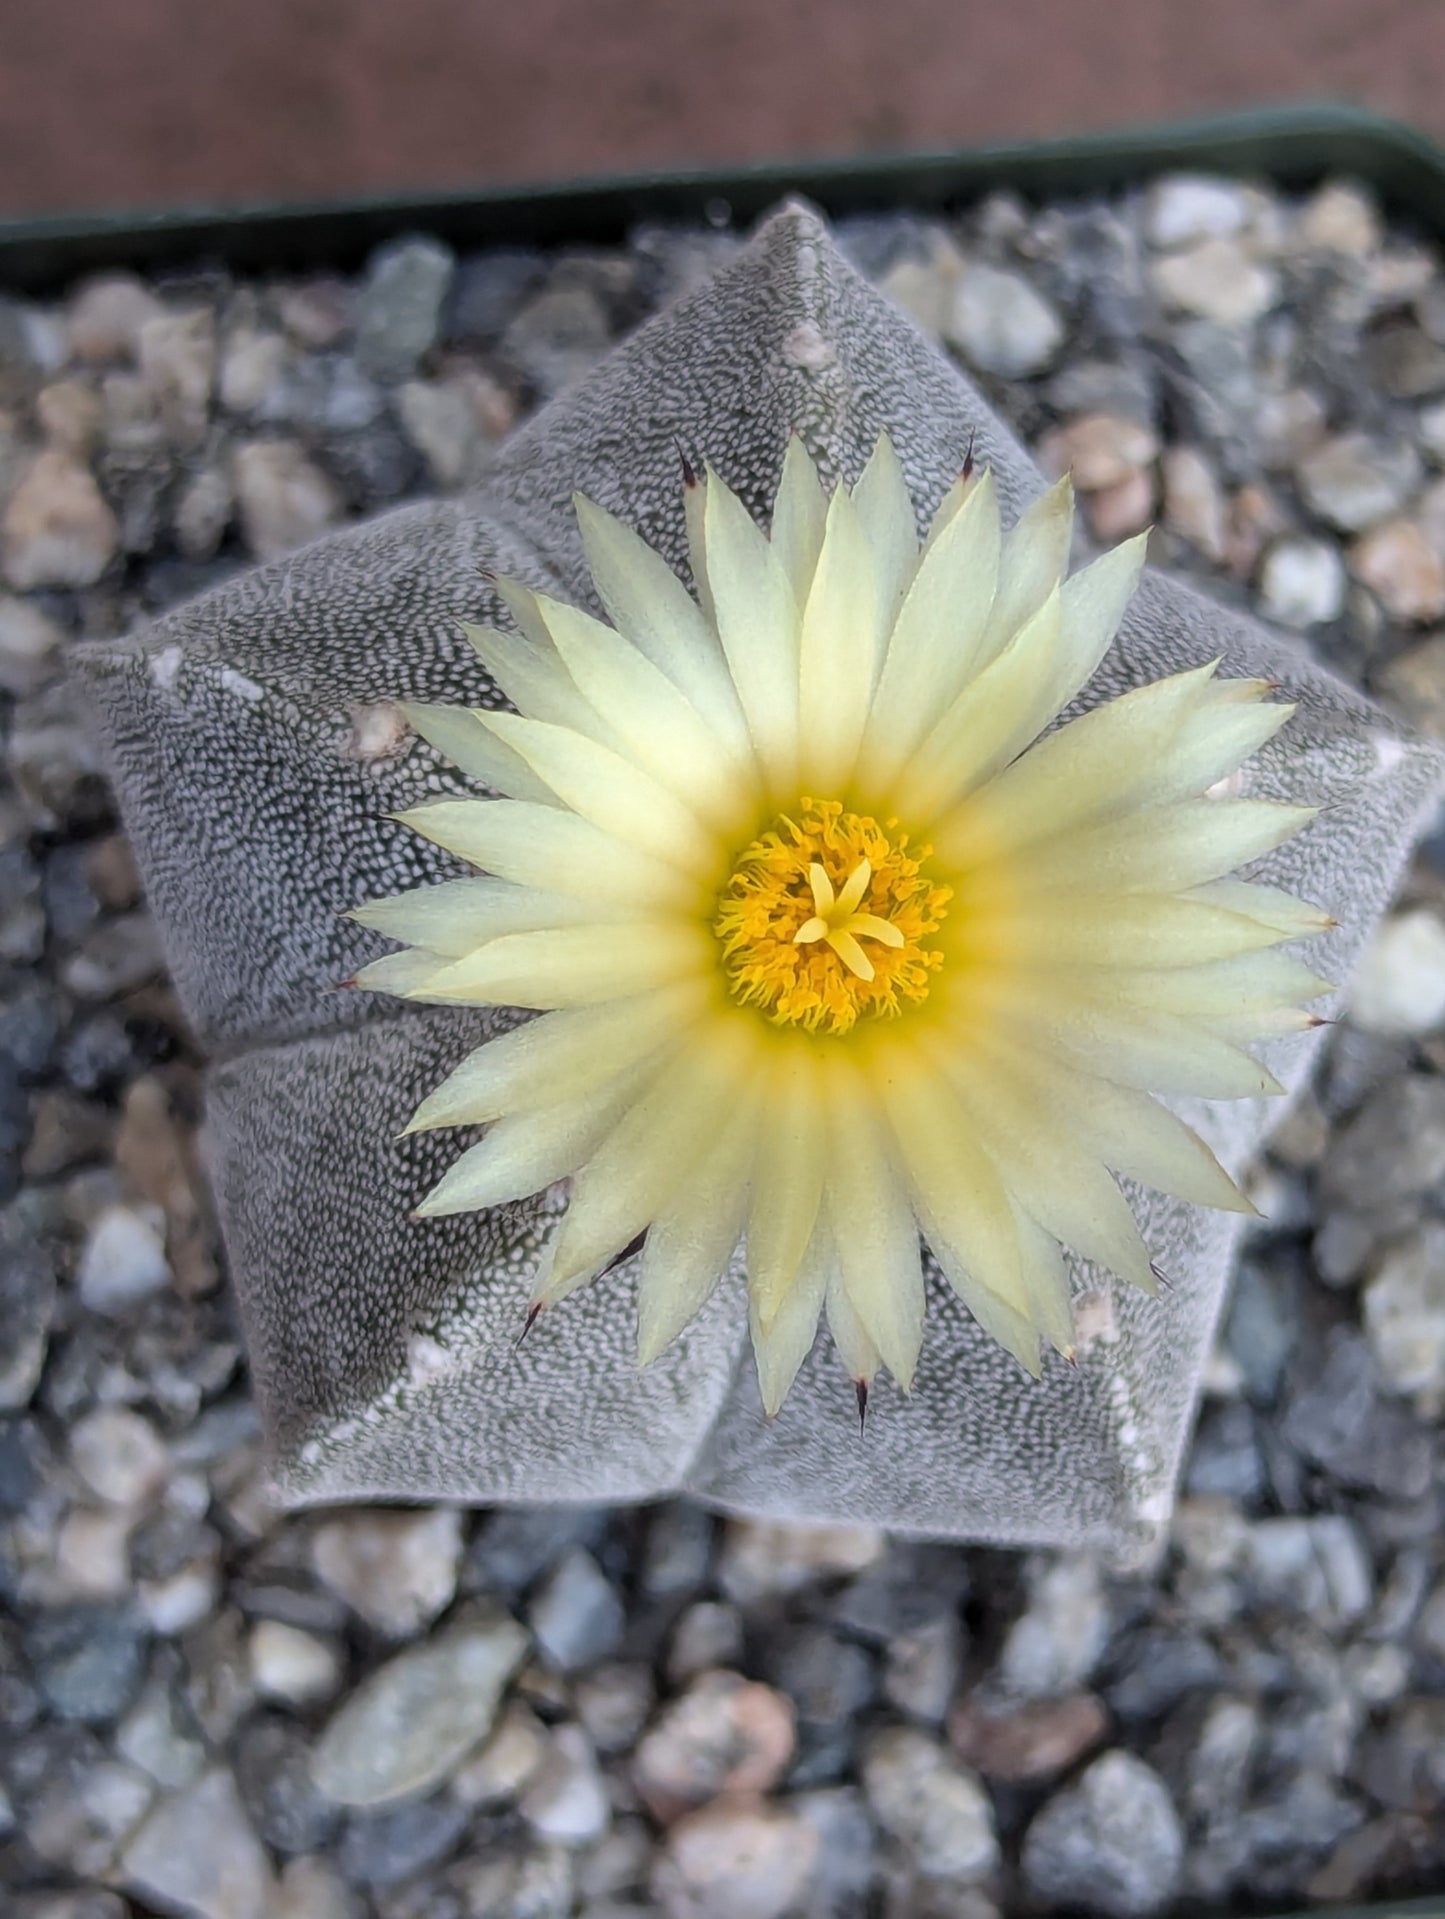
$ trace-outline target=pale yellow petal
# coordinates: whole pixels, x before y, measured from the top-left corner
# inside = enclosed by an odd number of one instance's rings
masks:
[[[918,544],[914,511],[900,461],[889,437],[881,434],[851,495],[857,517],[871,550],[876,586],[876,601],[885,634],[918,561]]]
[[[1105,1267],[1146,1290],[1153,1290],[1149,1257],[1127,1202],[1097,1156],[1081,1148],[1044,1099],[1033,1096],[1012,1072],[992,1068],[971,1045],[943,1052],[941,1063],[975,1133],[1012,1196],[1046,1230],[1078,1254]]]
[[[923,1336],[924,1294],[917,1225],[890,1153],[890,1143],[875,1117],[869,1088],[844,1057],[832,1056],[828,1078],[829,1141],[825,1206],[844,1287],[869,1337],[889,1369],[905,1390],[911,1383]]]
[[[1152,771],[1152,778],[1138,781],[1134,801],[1141,805],[1162,805],[1201,793],[1234,772],[1281,730],[1296,710],[1294,705],[1235,700],[1226,691],[1240,682],[1214,682],[1219,698],[1203,700],[1201,712],[1190,715],[1168,755]]]
[[[1139,968],[1164,969],[1221,960],[1271,947],[1287,937],[1262,922],[1197,900],[1147,893],[1080,893],[1067,896],[1067,908],[1035,892],[1014,909],[981,914],[993,955],[1017,968],[1074,966],[1119,969]]]
[[[820,1206],[827,1161],[827,1137],[820,1072],[814,1048],[802,1044],[777,1047],[767,1065],[765,1090],[759,1106],[748,1227],[748,1262],[750,1297],[760,1325],[769,1327],[787,1292],[813,1232]]]
[[[1058,835],[1018,853],[1001,868],[1002,887],[1042,892],[1099,893],[1106,889],[1126,895],[1147,891],[1183,892],[1221,877],[1281,845],[1315,817],[1316,809],[1268,801],[1199,799],[1137,812]],[[987,873],[977,876],[981,894],[987,884]]]
[[[866,1387],[871,1384],[881,1363],[879,1352],[869,1336],[850,1298],[841,1272],[835,1264],[829,1273],[825,1301],[828,1324],[841,1361],[850,1378]]]
[[[1111,550],[1063,583],[1061,590],[1061,629],[1054,679],[1037,730],[1050,723],[1091,679],[1115,637],[1125,610],[1136,589],[1144,565],[1147,535],[1141,534]]]
[[[539,602],[559,654],[586,699],[606,725],[606,743],[647,772],[710,822],[735,826],[740,806],[746,809],[755,779],[754,768],[731,757],[725,731],[714,726],[660,669],[621,636],[578,609],[545,598]]]
[[[513,707],[532,718],[574,728],[615,744],[615,736],[581,693],[565,667],[538,615],[535,622],[543,637],[541,643],[531,637],[468,624],[462,626],[463,633],[495,683]],[[535,610],[537,597],[527,592],[524,603]]]
[[[768,1418],[776,1415],[812,1347],[834,1263],[832,1247],[820,1221],[777,1311],[765,1328],[750,1298],[749,1324],[763,1405]]]
[[[973,792],[933,828],[933,843],[939,856],[960,867],[1006,855],[1019,848],[1124,810],[1169,762],[1215,668],[1213,663],[1134,690],[1094,709],[1040,741],[981,788]]]
[[[481,781],[496,793],[545,804],[555,804],[554,795],[517,754],[484,727],[477,713],[461,706],[402,703],[400,709],[413,730],[468,776]]]
[[[706,873],[719,857],[716,836],[675,793],[610,749],[572,731],[503,712],[482,715],[482,724],[513,752],[567,807],[611,836],[689,874]]]
[[[989,619],[995,588],[1001,541],[996,496],[990,475],[969,490],[967,501],[926,549],[892,628],[870,712],[860,757],[859,778],[869,788],[882,787],[892,780],[942,710],[956,698],[971,676]]]
[[[1077,1071],[1058,1057],[1007,1041],[995,1032],[972,1041],[1004,1069],[1015,1072],[1035,1103],[1050,1108],[1072,1133],[1077,1142],[1114,1171],[1194,1204],[1234,1211],[1253,1210],[1203,1140],[1151,1096]]]
[[[992,659],[1010,643],[1015,633],[1036,616],[1067,572],[1073,528],[1074,496],[1071,482],[1065,477],[1029,506],[1005,536],[999,562],[997,589],[987,630],[979,650],[982,663]]]
[[[490,878],[464,878],[426,885],[354,908],[346,917],[396,940],[432,951],[439,960],[459,958],[487,940],[504,934],[596,920],[599,912],[594,904],[564,895],[546,893]]]
[[[1055,668],[1061,628],[1061,601],[1056,590],[1005,647],[943,712],[900,774],[897,791],[897,810],[908,818],[933,822],[968,791],[986,782],[1034,739]]]
[[[713,957],[707,933],[683,920],[626,920],[613,925],[585,925],[504,936],[451,964],[427,980],[426,996],[431,999],[543,1009],[583,1006],[661,988],[684,980],[707,977]]]
[[[777,556],[741,502],[713,472],[708,473],[705,504],[706,569],[718,630],[757,754],[776,793],[786,792],[795,780],[798,756],[798,674],[800,617],[792,586]]]
[[[647,1366],[692,1321],[711,1295],[739,1243],[745,1224],[752,1143],[746,1112],[727,1122],[673,1200],[662,1208],[647,1230],[638,1289],[638,1365]]]
[[[1041,1373],[1040,1332],[1031,1317],[1032,1306],[1027,1285],[1020,1278],[1022,1305],[1012,1304],[978,1281],[948,1242],[929,1233],[928,1245],[937,1266],[958,1297],[988,1335],[1019,1361],[1036,1379]]]
[[[716,632],[716,610],[707,575],[706,552],[706,484],[698,480],[689,467],[685,474],[683,493],[685,529],[691,572],[699,603],[708,621]]]
[[[745,723],[718,639],[706,616],[661,555],[629,527],[578,494],[574,500],[585,553],[597,592],[614,626],[678,687],[739,760],[747,760],[748,744]]]
[[[460,1156],[417,1208],[418,1217],[438,1217],[505,1204],[533,1195],[573,1172],[591,1157],[638,1095],[649,1069],[646,1062],[591,1091],[539,1111],[507,1115],[490,1128],[483,1139]]]
[[[900,1044],[886,1074],[879,1076],[878,1091],[898,1146],[898,1154],[925,1237],[954,1284],[954,1272],[966,1272],[971,1285],[995,1295],[1009,1312],[1027,1319],[1027,1295],[1020,1264],[1018,1241],[1010,1201],[994,1164],[981,1147],[954,1090],[916,1050]]]
[[[413,948],[384,955],[358,969],[348,984],[359,990],[382,992],[409,998],[423,996],[427,982],[447,966],[446,958],[436,952]]]
[[[1075,1330],[1067,1268],[1057,1240],[1015,1203],[1014,1214],[1032,1327],[1059,1352],[1072,1357],[1075,1344]]]
[[[1011,1031],[1062,1053],[1082,1069],[1114,1083],[1148,1092],[1231,1099],[1281,1092],[1280,1084],[1266,1068],[1232,1043],[1175,1012],[1145,1005],[1140,989],[1125,995],[1122,975],[1105,976],[1092,994],[1082,991],[1077,974],[1038,972],[971,981],[971,1007],[981,1017],[1007,1022]],[[1133,983],[1168,979],[1168,974],[1138,974]]]
[[[830,502],[823,545],[801,621],[798,695],[800,718],[800,779],[806,790],[830,795],[843,790],[851,778],[868,711],[878,662],[879,627],[878,588],[872,552],[849,495],[840,487]]]
[[[1125,1004],[1205,1021],[1260,1012],[1283,1006],[1300,1006],[1334,989],[1294,956],[1273,949],[1195,966],[1162,971],[1142,970],[1125,973],[1115,983],[1115,994]]]
[[[702,1012],[707,996],[706,982],[685,982],[659,991],[586,1007],[548,1013],[478,1047],[423,1101],[405,1131],[411,1133],[440,1127],[489,1122],[510,1111],[530,1111],[589,1093],[647,1057],[676,1044]]]
[[[828,502],[812,461],[797,434],[789,436],[779,489],[774,503],[770,538],[773,551],[792,587],[799,614],[806,603],[822,547]]]
[[[707,1034],[676,1053],[631,1104],[576,1178],[569,1207],[558,1234],[551,1276],[539,1298],[548,1303],[622,1249],[678,1195],[717,1134],[719,1112],[754,1111],[755,1050],[747,1045],[729,1047],[721,1031]]]
[[[1292,938],[1305,938],[1327,931],[1336,922],[1322,909],[1279,888],[1259,882],[1228,878],[1220,878],[1190,890],[1189,896],[1252,917]],[[1328,990],[1326,983],[1320,982],[1316,991]]]
[[[623,843],[564,809],[503,800],[446,800],[415,808],[396,816],[401,823],[499,879],[596,902],[609,909],[608,918],[667,907],[691,907],[696,901],[696,888],[675,869]]]
[[[991,469],[974,467],[970,450],[964,465],[937,506],[928,527],[922,551],[926,554],[978,488],[985,484],[994,485]]]

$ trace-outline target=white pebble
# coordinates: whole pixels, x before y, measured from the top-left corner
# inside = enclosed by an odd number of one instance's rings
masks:
[[[1367,1031],[1389,1036],[1417,1036],[1431,1032],[1445,1021],[1445,923],[1429,908],[1417,908],[1393,915],[1380,925],[1360,964],[1348,993],[1347,1010],[1351,1023]]]
[[[166,1480],[170,1463],[166,1447],[149,1422],[137,1413],[124,1408],[103,1408],[83,1418],[71,1432],[71,1462],[89,1489],[108,1504],[132,1508],[145,1502]]]
[[[1271,620],[1294,629],[1306,629],[1331,622],[1340,617],[1345,603],[1346,577],[1343,562],[1336,548],[1326,542],[1304,538],[1288,538],[1278,541],[1266,555],[1260,577],[1261,611]]]
[[[185,1632],[205,1619],[215,1610],[219,1596],[219,1576],[215,1564],[208,1559],[187,1565],[166,1579],[141,1583],[138,1589],[139,1607],[156,1635],[172,1636]]]
[[[540,1772],[525,1793],[520,1808],[522,1817],[540,1837],[567,1846],[589,1845],[602,1836],[610,1821],[610,1802],[590,1743],[581,1727],[565,1724],[556,1730]]]
[[[1214,321],[1225,328],[1245,325],[1268,311],[1279,297],[1279,279],[1273,270],[1252,259],[1234,239],[1223,237],[1208,238],[1178,253],[1167,254],[1155,262],[1149,275],[1155,290],[1167,306]]]
[[[128,1207],[114,1204],[100,1213],[83,1247],[78,1270],[80,1300],[91,1310],[108,1315],[123,1315],[133,1304],[165,1288],[170,1278],[163,1238],[163,1213],[154,1206]]]
[[[1021,274],[981,264],[966,266],[957,284],[944,330],[946,338],[977,368],[1009,379],[1039,372],[1052,362],[1064,338],[1064,325],[1058,313]]]
[[[1235,234],[1245,225],[1249,214],[1249,203],[1239,185],[1221,178],[1182,174],[1169,176],[1157,182],[1147,197],[1144,213],[1144,234],[1150,246],[1170,250],[1209,238]]]
[[[341,1677],[341,1661],[333,1643],[281,1621],[262,1619],[253,1626],[248,1644],[252,1671],[259,1694],[291,1704],[304,1705],[333,1695]]]
[[[1432,1220],[1386,1254],[1363,1293],[1363,1315],[1367,1335],[1385,1381],[1395,1392],[1427,1395],[1436,1400],[1445,1390],[1445,1224]]]

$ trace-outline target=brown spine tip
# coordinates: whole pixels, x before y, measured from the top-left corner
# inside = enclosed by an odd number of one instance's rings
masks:
[[[960,479],[965,482],[971,478],[975,470],[975,451],[976,429],[970,431],[969,442],[960,471]]]
[[[1150,1265],[1150,1270],[1156,1281],[1163,1291],[1169,1292],[1173,1290],[1173,1283],[1167,1274],[1156,1263],[1151,1260]]]
[[[358,978],[353,975],[334,983],[332,990],[336,991],[353,990],[359,990]]]
[[[857,1407],[860,1437],[865,1432],[869,1392],[867,1379],[858,1378],[853,1382]]]
[[[535,1300],[527,1309],[522,1327],[515,1344],[514,1350],[520,1347],[534,1326],[543,1309],[543,1303]]]
[[[646,1241],[646,1229],[633,1237],[631,1241],[608,1261],[600,1270],[597,1277],[602,1279],[642,1250]]]
[[[1309,1029],[1316,1029],[1327,1026],[1332,1026],[1339,1023],[1334,1019],[1316,1014],[1310,1014],[1306,1016]]]
[[[682,446],[680,441],[677,445],[677,452],[681,467],[684,487],[689,490],[698,486],[698,475]]]

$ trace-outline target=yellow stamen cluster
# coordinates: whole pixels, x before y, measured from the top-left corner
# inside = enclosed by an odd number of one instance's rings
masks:
[[[713,929],[722,946],[724,972],[735,999],[760,1009],[779,1025],[798,1025],[811,1032],[847,1033],[861,1017],[893,1017],[925,999],[942,954],[922,944],[943,919],[952,889],[932,882],[923,870],[932,848],[909,852],[909,837],[897,824],[844,810],[842,803],[803,798],[797,819],[783,815],[743,850],[719,898]]]

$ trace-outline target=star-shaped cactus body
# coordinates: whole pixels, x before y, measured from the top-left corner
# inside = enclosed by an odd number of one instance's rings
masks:
[[[211,1064],[207,1128],[211,1169],[279,1486],[294,1501],[367,1497],[526,1501],[639,1500],[683,1490],[727,1508],[800,1519],[873,1521],[904,1532],[1146,1551],[1162,1527],[1243,1221],[1125,1185],[1167,1293],[1152,1300],[1072,1260],[1078,1357],[1032,1378],[983,1330],[925,1261],[929,1330],[907,1395],[880,1377],[865,1428],[820,1339],[775,1418],[765,1422],[750,1358],[740,1258],[698,1315],[645,1371],[636,1367],[634,1258],[517,1337],[564,1198],[556,1190],[480,1213],[412,1217],[457,1152],[458,1136],[403,1130],[417,1105],[473,1046],[518,1014],[420,1005],[337,987],[387,946],[346,910],[467,869],[389,816],[472,787],[408,726],[402,701],[504,706],[459,624],[510,625],[499,577],[599,611],[572,504],[577,492],[637,530],[685,578],[688,552],[678,457],[713,469],[760,521],[775,496],[790,436],[802,440],[826,485],[855,485],[881,433],[892,441],[921,529],[967,453],[992,472],[1006,524],[1043,490],[1031,459],[955,367],[845,261],[816,214],[793,205],[770,218],[718,278],[648,324],[510,439],[479,492],[459,501],[402,508],[230,582],[130,639],[88,647],[79,659],[177,985]],[[1283,638],[1171,579],[1148,572],[1078,710],[1222,656],[1225,674],[1277,682],[1295,717],[1245,768],[1249,795],[1322,808],[1308,832],[1269,853],[1250,873],[1321,907],[1337,924],[1310,947],[1309,965],[1342,982],[1396,883],[1418,820],[1440,780],[1439,760]],[[1262,1142],[1279,1100],[1171,1102],[1235,1175]],[[1289,1092],[1302,1084],[1317,1040],[1305,1033],[1267,1043],[1260,1056]]]

